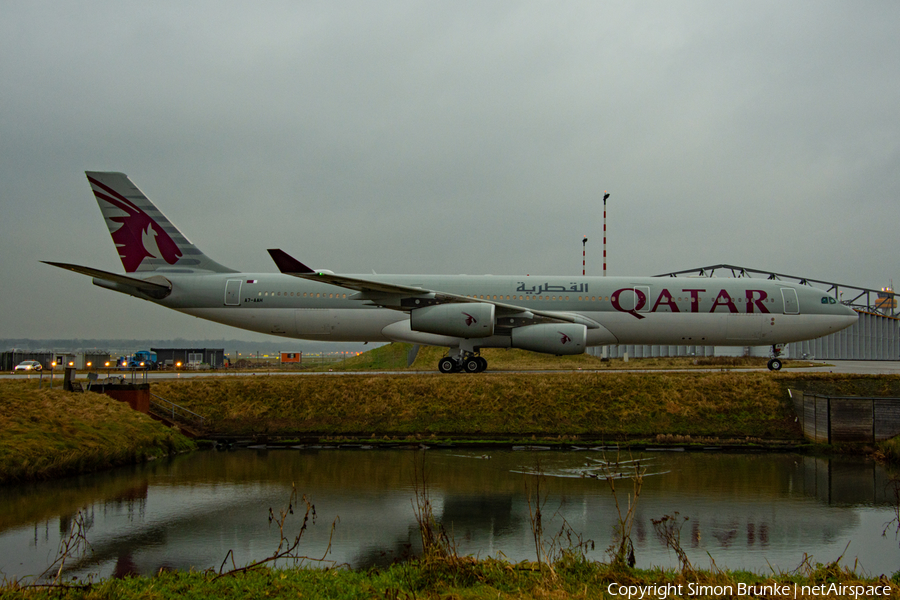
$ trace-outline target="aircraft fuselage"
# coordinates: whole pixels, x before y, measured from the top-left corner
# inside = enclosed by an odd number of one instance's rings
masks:
[[[588,330],[588,345],[616,344],[707,345],[765,345],[810,339],[837,331],[856,321],[856,313],[818,289],[784,282],[744,278],[662,278],[427,275],[365,275],[368,280],[425,288],[537,310],[581,314],[603,326]],[[430,334],[413,331],[397,325],[410,322],[407,312],[372,305],[362,293],[328,284],[273,273],[183,274],[155,271],[172,282],[172,294],[161,300],[149,300],[190,315],[257,332],[293,338],[334,341],[405,341],[424,343],[439,342]],[[478,340],[477,347],[509,347],[509,336],[500,334]]]

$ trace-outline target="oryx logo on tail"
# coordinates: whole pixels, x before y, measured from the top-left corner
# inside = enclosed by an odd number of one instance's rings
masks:
[[[176,263],[182,254],[176,243],[162,227],[143,210],[118,192],[94,178],[88,177],[96,198],[105,202],[124,212],[124,215],[108,217],[109,221],[120,224],[119,228],[114,231],[110,228],[112,238],[119,251],[119,255],[127,272],[136,272],[145,258],[153,258],[162,259],[171,265]]]

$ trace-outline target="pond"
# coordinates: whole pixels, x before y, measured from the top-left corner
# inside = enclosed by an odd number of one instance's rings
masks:
[[[816,457],[790,453],[648,452],[627,455],[598,449],[393,449],[298,447],[287,449],[209,450],[112,471],[49,482],[0,488],[0,573],[8,578],[37,576],[51,564],[73,524],[81,523],[90,551],[67,559],[67,576],[120,576],[131,573],[150,575],[162,569],[219,569],[223,561],[240,566],[272,555],[280,540],[277,515],[289,504],[293,486],[313,502],[316,516],[302,537],[297,553],[327,561],[306,563],[323,566],[346,564],[355,568],[387,564],[416,554],[421,547],[415,512],[417,478],[424,458],[426,484],[435,517],[453,538],[461,555],[503,556],[512,561],[536,559],[531,519],[539,494],[547,546],[565,523],[573,535],[560,543],[594,542],[588,557],[604,561],[619,519],[616,501],[624,513],[632,495],[636,467],[644,473],[631,533],[637,567],[677,567],[677,556],[658,537],[652,521],[671,514],[681,524],[680,543],[694,565],[767,572],[796,570],[807,555],[811,564],[831,562],[843,554],[842,563],[871,575],[890,574],[900,568],[895,489],[885,468],[863,457]],[[292,540],[303,522],[302,503],[295,503],[296,511],[285,519],[284,535]],[[617,476],[613,494],[608,477]]]

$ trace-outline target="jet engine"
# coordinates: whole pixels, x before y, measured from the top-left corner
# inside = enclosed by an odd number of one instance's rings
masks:
[[[412,330],[436,334],[465,338],[480,338],[492,336],[494,332],[495,305],[486,303],[449,303],[414,309],[410,314],[410,326]]]
[[[565,323],[557,324],[547,323],[520,327],[512,329],[511,336],[511,347],[558,355],[573,355],[583,353],[586,348],[587,326],[580,324]]]

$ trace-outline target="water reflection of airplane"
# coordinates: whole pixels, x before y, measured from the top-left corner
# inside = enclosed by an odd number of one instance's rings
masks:
[[[241,273],[215,262],[193,245],[123,173],[87,172],[88,179],[126,271],[126,276],[68,263],[47,263],[92,277],[95,285],[144,299],[193,316],[257,332],[295,338],[330,341],[396,342],[449,347],[451,352],[438,363],[440,371],[480,372],[488,367],[479,351],[484,348],[517,348],[558,355],[582,354],[590,345],[631,344],[729,346],[772,345],[775,356],[769,363],[770,369],[781,369],[780,345],[830,334],[856,323],[858,314],[821,290],[792,283],[744,278],[726,279],[635,277],[554,277],[398,275],[341,275],[325,269],[311,269],[279,249],[268,250],[281,273]]]
[[[219,487],[201,492],[153,488],[142,509],[142,519],[132,519],[127,529],[123,530],[121,520],[128,511],[127,506],[118,512],[104,511],[107,522],[96,518],[87,536],[91,544],[91,552],[80,559],[67,562],[67,572],[83,575],[101,568],[107,571],[123,570],[132,573],[153,574],[161,569],[178,570],[219,567],[231,550],[237,566],[271,555],[279,544],[279,529],[268,522],[267,508],[271,506],[276,513],[285,506],[290,495],[290,486],[233,486],[223,481]],[[303,534],[302,554],[312,557],[322,557],[328,545],[333,519],[339,518],[327,564],[355,563],[358,558],[381,551],[395,539],[397,548],[405,544],[415,545],[417,535],[409,498],[406,494],[334,495],[326,491],[313,491],[313,498],[318,515]],[[292,540],[299,528],[302,516],[295,505],[294,515],[286,521],[285,533]],[[246,503],[248,494],[253,496],[253,513]]]
[[[356,566],[382,564],[415,552],[418,534],[412,508],[412,453],[403,450],[357,451],[308,451],[205,453],[179,458],[171,471],[155,465],[125,476],[118,489],[134,489],[129,498],[97,500],[92,509],[93,524],[87,535],[94,552],[92,560],[77,565],[79,573],[94,570],[98,561],[108,573],[116,567],[152,574],[162,567],[179,569],[217,567],[231,549],[239,565],[270,554],[277,544],[277,530],[267,524],[267,509],[285,506],[293,480],[299,490],[311,494],[319,519],[304,538],[303,552],[313,557],[325,551],[332,518],[339,516],[330,558]],[[887,475],[882,467],[861,461],[788,455],[658,454],[650,461],[653,471],[669,473],[645,478],[634,529],[639,565],[668,561],[666,549],[657,541],[651,521],[676,511],[690,518],[681,533],[685,547],[703,557],[708,550],[723,566],[758,551],[779,561],[786,553],[791,562],[829,540],[841,539],[860,525],[860,507],[892,506]],[[534,465],[537,456],[546,475],[592,462],[598,452],[491,452],[491,460],[480,460],[483,450],[465,458],[457,452],[428,451],[429,484],[436,518],[452,532],[462,552],[484,556],[501,551],[512,560],[534,558],[524,474],[511,472]],[[547,497],[545,531],[555,533],[560,523],[549,518],[558,510],[583,538],[597,541],[596,559],[602,557],[617,518],[607,482],[591,478],[576,479],[547,477],[542,485]],[[0,557],[38,561],[55,552],[58,540],[49,535],[42,542],[30,534],[30,522],[21,522],[0,536]],[[36,486],[16,503],[29,503],[53,495],[51,486]],[[84,498],[57,507],[57,514],[74,515]],[[135,482],[147,481],[147,493],[139,493]],[[13,571],[0,559],[0,568],[9,576]]]
[[[76,514],[81,507],[91,505],[114,506],[145,498],[147,491],[147,481],[144,477],[133,480],[108,472],[96,474],[74,483],[68,480],[61,487],[53,482],[42,482],[17,486],[8,486],[0,496],[0,533],[8,529],[17,527],[24,523],[36,523],[55,518],[62,513],[59,526],[67,531],[72,517]],[[35,502],[34,498],[48,495],[47,489],[52,491],[53,502]]]

